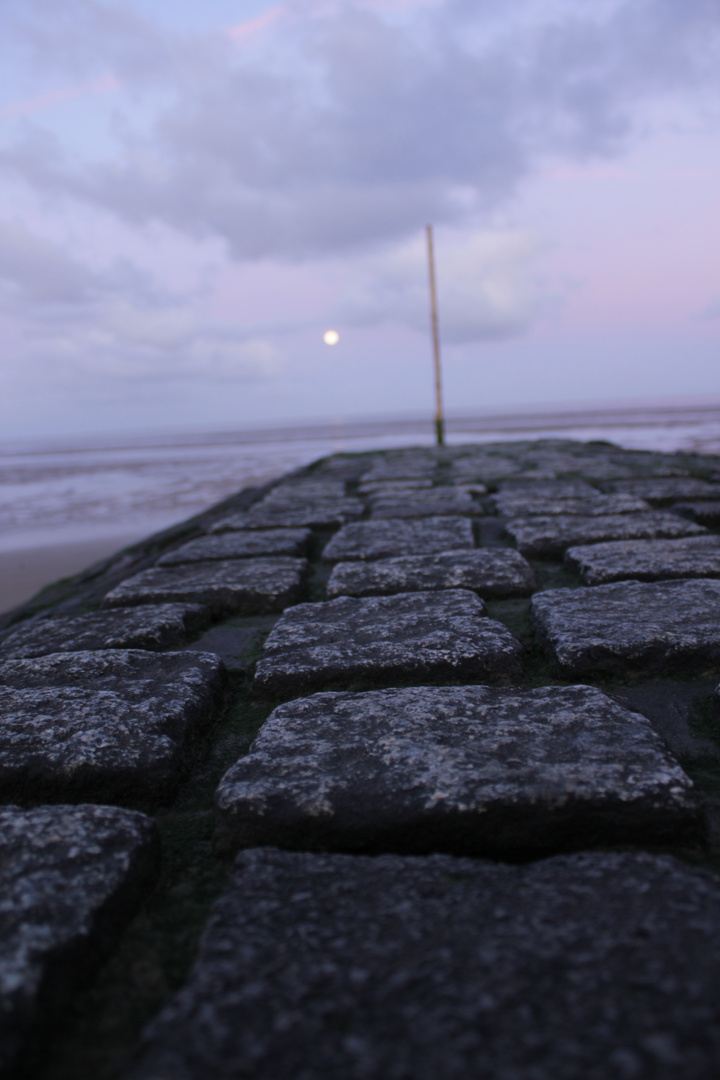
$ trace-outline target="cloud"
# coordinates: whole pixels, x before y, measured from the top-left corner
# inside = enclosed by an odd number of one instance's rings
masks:
[[[93,293],[93,278],[87,267],[69,255],[64,246],[41,237],[30,230],[19,220],[0,220],[0,295],[4,294],[6,301],[42,304],[62,304],[87,302]]]
[[[528,233],[518,230],[494,230],[471,233],[443,233],[436,240],[439,315],[443,341],[452,344],[512,337],[525,331],[540,308],[543,300],[532,276],[532,263],[539,250],[538,241]],[[427,333],[429,308],[428,300],[427,254],[423,237],[393,249],[384,256],[369,261],[362,281],[345,295],[338,316],[343,323],[368,324],[385,321],[398,321]]]
[[[659,108],[669,95],[716,95],[720,78],[719,31],[714,4],[707,0],[618,0],[590,5],[518,2],[510,11],[497,0],[480,5],[463,0],[420,6],[297,5],[292,19],[262,16],[264,32],[250,51],[236,48],[225,31],[190,38],[159,29],[123,7],[94,0],[68,0],[59,16],[47,0],[27,0],[45,19],[26,20],[25,36],[50,65],[67,44],[66,66],[112,69],[136,94],[114,157],[77,167],[56,147],[28,135],[0,154],[0,165],[33,186],[108,210],[136,226],[157,220],[191,236],[220,236],[238,261],[268,257],[302,260],[406,240],[426,220],[448,225],[475,225],[508,201],[524,179],[554,156],[586,161],[614,157],[636,136],[645,109]]]
[[[128,260],[115,259],[108,267],[97,268],[69,254],[65,245],[41,237],[17,220],[0,220],[0,313],[11,323],[26,327],[11,346],[5,345],[5,366],[14,365],[20,374],[51,372],[53,379],[96,378],[125,381],[140,378],[151,381],[175,381],[203,379],[251,381],[273,378],[282,370],[282,357],[276,346],[263,337],[262,327],[250,326],[237,321],[213,319],[202,313],[198,288],[172,293]]]
[[[427,333],[427,278],[422,226],[436,224],[441,333],[448,345],[523,334],[548,304],[534,269],[540,242],[526,230],[496,224],[526,179],[541,171],[605,169],[653,123],[698,123],[717,106],[720,66],[716,0],[599,0],[588,6],[565,0],[418,0],[311,0],[274,7],[236,28],[191,34],[160,25],[127,4],[105,0],[11,0],[5,54],[24,71],[25,85],[65,85],[65,91],[18,95],[3,115],[0,170],[22,194],[21,205],[42,207],[38,220],[53,222],[52,239],[13,218],[0,221],[0,312],[18,330],[3,362],[16,365],[19,378],[65,380],[67,386],[156,384],[161,395],[171,383],[278,381],[287,358],[273,341],[316,324],[369,326],[393,320]],[[248,301],[244,320],[226,300],[221,319],[208,294],[239,265],[291,263],[293,304],[278,295],[272,323],[254,317]],[[173,235],[191,267],[186,285],[169,288],[170,273],[120,243],[91,259],[94,223],[108,223],[149,248],[155,235]],[[102,124],[99,139],[61,126],[51,135],[49,107],[85,88],[93,93],[93,123]],[[202,287],[206,251],[219,253],[208,284]],[[342,266],[332,287],[323,292],[323,276]],[[99,95],[110,71],[118,93]]]
[[[110,299],[89,309],[66,311],[60,317],[36,319],[20,348],[23,363],[38,372],[52,372],[53,381],[78,385],[78,380],[113,384],[198,382],[254,382],[277,378],[283,367],[283,356],[274,343],[251,334],[243,327],[206,322],[196,316],[188,316],[179,308],[144,309],[125,300]]]
[[[0,107],[0,123],[46,110],[57,106],[69,101],[86,96],[110,92],[119,88],[119,82],[113,75],[108,74],[77,85],[63,87],[50,92],[19,100]]]

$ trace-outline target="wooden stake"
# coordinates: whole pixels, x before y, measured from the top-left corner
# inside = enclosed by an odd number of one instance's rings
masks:
[[[435,423],[437,446],[444,446],[444,420],[442,394],[441,363],[436,290],[433,239],[433,225],[426,225],[428,252],[431,322],[434,356],[436,403]]]

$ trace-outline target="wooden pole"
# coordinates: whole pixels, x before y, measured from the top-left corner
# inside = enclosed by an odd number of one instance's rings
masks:
[[[433,240],[433,225],[426,225],[427,237],[429,274],[431,321],[434,357],[436,402],[435,425],[437,446],[444,446],[444,420],[442,395],[441,362],[438,319]]]

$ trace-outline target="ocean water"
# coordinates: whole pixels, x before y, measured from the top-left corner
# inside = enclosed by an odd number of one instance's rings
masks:
[[[0,442],[0,552],[145,535],[182,520],[243,487],[260,484],[284,472],[332,452],[433,444],[432,424],[425,418],[381,419],[226,432],[194,432]],[[720,452],[720,401],[685,404],[646,404],[449,417],[448,443],[548,437],[609,440],[623,447],[672,451],[680,449],[709,453]]]

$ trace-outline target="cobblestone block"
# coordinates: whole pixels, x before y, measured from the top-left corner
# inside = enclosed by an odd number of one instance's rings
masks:
[[[361,477],[361,484],[372,483],[376,481],[409,480],[420,478],[429,479],[436,472],[437,462],[433,455],[423,456],[415,454],[396,457],[389,457],[377,460]]]
[[[483,602],[468,590],[456,589],[430,593],[404,593],[389,597],[350,598],[345,596],[325,603],[301,604],[285,612],[268,637],[253,683],[257,691],[276,696],[294,695],[337,682],[346,684],[361,680],[399,678],[427,682],[438,678],[463,679],[493,679],[519,673],[522,647],[505,626],[486,617]]]
[[[345,483],[341,480],[325,478],[317,479],[308,478],[294,480],[278,484],[272,488],[258,505],[270,506],[275,505],[284,507],[302,505],[308,502],[319,503],[324,501],[329,502],[335,502],[344,498],[346,494]]]
[[[210,530],[212,535],[199,538],[165,554],[158,559],[156,565],[161,566],[177,565],[189,562],[242,558],[282,556],[300,557],[305,555],[312,534],[309,529],[280,529],[236,532],[224,527],[224,521],[219,521]]]
[[[453,462],[451,468],[451,476],[459,481],[475,480],[489,484],[496,483],[506,477],[515,475],[521,472],[523,466],[514,459],[505,457],[488,455],[476,457],[472,456],[460,458]]]
[[[544,496],[535,496],[529,491],[525,493],[504,492],[493,497],[493,504],[498,513],[506,517],[521,517],[563,515],[600,516],[611,514],[635,513],[650,510],[649,504],[640,499],[626,494],[604,495],[597,493],[591,496],[579,498],[560,498]]]
[[[580,515],[562,515],[511,519],[506,522],[505,529],[515,542],[520,552],[525,556],[545,558],[561,556],[568,547],[612,540],[637,539],[670,539],[687,536],[698,536],[705,533],[704,528],[671,513],[660,511],[642,512],[585,517]]]
[[[210,624],[210,611],[206,606],[193,604],[158,604],[132,609],[120,609],[34,621],[16,628],[0,642],[0,659],[29,658],[60,652],[93,651],[103,649],[141,649],[156,651],[181,647]]]
[[[622,853],[565,855],[517,866],[441,855],[376,857],[282,852],[263,848],[241,853],[228,887],[211,914],[189,981],[145,1032],[139,1054],[125,1080],[235,1080],[243,1075],[258,1080],[438,1080],[496,1080],[501,1077],[522,1080],[604,1080],[622,1078],[714,1080],[720,1070],[720,979],[714,943],[720,935],[720,885],[715,877],[668,856]]]
[[[80,799],[121,803],[163,799],[175,788],[186,747],[193,737],[210,726],[221,703],[225,671],[219,658],[211,654],[185,653],[156,654],[134,650],[110,650],[94,652],[60,653],[29,660],[13,660],[0,663],[0,796],[23,802],[44,798],[55,801]]]
[[[480,686],[394,689],[364,693],[322,693],[279,706],[266,721],[251,748],[224,776],[216,796],[217,832],[224,849],[269,845],[302,849],[378,852],[515,855],[620,843],[655,844],[701,836],[699,811],[689,780],[644,716],[627,710],[591,686],[547,687],[528,691]]]
[[[656,674],[680,663],[717,665],[720,660],[720,582],[705,580],[682,580],[645,583],[632,581],[589,588],[549,590],[535,595],[531,603],[532,616],[539,631],[561,672],[571,676],[628,668],[646,670]]]
[[[361,517],[364,512],[364,507],[360,499],[348,498],[336,502],[308,503],[285,509],[275,505],[267,507],[260,504],[244,513],[231,516],[224,520],[224,529],[229,530],[267,530],[283,528],[329,528],[338,526]]]
[[[353,523],[344,526],[323,550],[323,559],[327,561],[370,560],[399,556],[431,554],[451,550],[472,549],[475,545],[472,527],[470,520],[457,517],[437,517],[417,520],[381,520]]]
[[[243,513],[229,516],[216,525],[216,529],[222,524],[222,531],[235,530],[266,530],[285,528],[333,527],[362,516],[364,508],[360,500],[345,496],[345,483],[339,480],[322,479],[318,480],[297,480],[276,486],[259,502]]]
[[[573,479],[536,479],[531,475],[527,475],[503,482],[499,487],[500,494],[516,497],[545,498],[554,500],[565,499],[583,499],[597,497],[600,493],[586,481]]]
[[[613,485],[616,492],[625,492],[641,498],[654,505],[660,506],[683,500],[720,500],[720,485],[708,483],[707,481],[690,477],[648,477],[629,480],[619,480]]]
[[[217,616],[235,614],[253,614],[279,611],[299,598],[302,578],[307,567],[307,560],[278,557],[203,562],[148,569],[122,582],[105,597],[105,607],[123,607],[153,603],[187,601],[207,605]]]
[[[428,490],[433,488],[432,479],[421,477],[396,480],[373,480],[361,482],[359,486],[360,493],[367,496],[383,495]]]
[[[531,567],[518,552],[502,549],[484,549],[471,551],[451,551],[433,555],[407,556],[385,560],[339,563],[334,568],[327,587],[327,597],[386,595],[401,592],[461,588],[471,589],[486,598],[529,595],[535,589],[535,581]]]
[[[123,928],[151,884],[158,864],[159,848],[154,822],[143,814],[104,806],[58,806],[27,810],[11,806],[0,809],[0,1076],[15,1076],[17,1066],[30,1067],[48,1029],[60,1019],[68,998],[93,973],[118,939]]]
[[[580,572],[585,583],[595,585],[631,579],[646,581],[677,578],[720,577],[720,536],[709,535],[671,540],[647,540],[610,542],[570,548],[565,552],[565,562]]]
[[[483,508],[473,497],[470,491],[453,487],[435,487],[426,491],[414,492],[409,491],[404,494],[378,495],[371,499],[371,515],[373,519],[386,518],[414,518],[461,515],[466,516],[481,516],[484,512]],[[474,490],[479,494],[483,494],[486,490],[483,485],[478,485]]]

